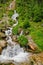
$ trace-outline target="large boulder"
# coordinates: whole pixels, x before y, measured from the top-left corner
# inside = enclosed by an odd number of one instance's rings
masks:
[[[37,48],[38,50],[38,47],[33,40],[31,36],[26,37],[28,38],[28,44],[27,44],[34,52]]]
[[[2,32],[0,32],[0,38],[5,38],[7,36]]]
[[[7,44],[5,40],[0,40],[0,47],[4,48],[6,45]]]

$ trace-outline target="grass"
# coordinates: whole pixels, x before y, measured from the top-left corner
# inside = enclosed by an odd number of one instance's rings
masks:
[[[41,27],[42,22],[37,22],[39,23],[34,22],[30,22],[31,26],[29,30],[30,30],[30,34],[32,37],[32,38],[34,41],[42,51],[43,49],[43,27]]]

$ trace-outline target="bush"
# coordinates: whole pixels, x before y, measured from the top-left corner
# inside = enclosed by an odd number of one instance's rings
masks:
[[[19,42],[21,46],[26,46],[26,45],[28,42],[27,38],[23,35],[22,35],[18,37],[18,42]]]

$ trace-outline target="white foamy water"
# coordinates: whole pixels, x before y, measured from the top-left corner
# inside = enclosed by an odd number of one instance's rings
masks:
[[[20,52],[19,54],[14,57],[14,61],[17,62],[23,62],[28,60],[28,53],[24,52],[26,53],[23,52]]]
[[[12,33],[12,28],[9,28],[9,29],[5,31],[6,36],[13,34]]]
[[[17,14],[15,9],[14,12],[13,16],[12,14],[12,19],[16,21],[18,19],[15,19],[19,16],[18,12]]]
[[[28,53],[23,51],[25,50],[19,46],[21,45],[17,44],[15,43],[17,42],[13,42],[11,37],[12,33],[12,28],[9,28],[9,29],[5,31],[6,36],[7,36],[6,40],[8,44],[7,46],[8,47],[3,50],[1,55],[0,56],[0,63],[7,63],[12,62],[13,63],[18,62],[22,62],[26,61],[28,57]],[[17,25],[18,23],[17,19],[15,19],[19,16],[17,12],[16,14],[16,11],[13,12],[15,12],[13,16],[12,15],[12,19],[16,21],[16,25],[15,23],[12,27]],[[21,31],[20,35],[22,35],[23,31]]]

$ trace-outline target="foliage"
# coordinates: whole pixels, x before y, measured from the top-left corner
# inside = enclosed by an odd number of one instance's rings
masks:
[[[0,0],[0,3],[5,3],[9,1],[10,0]]]
[[[15,22],[15,20],[14,22],[11,18],[9,21],[9,25],[12,26]]]
[[[26,29],[29,27],[30,27],[29,21],[26,19],[25,21],[24,19],[23,28]]]
[[[21,46],[25,46],[28,42],[27,38],[23,35],[22,35],[18,37],[18,42],[19,42]]]
[[[19,15],[23,17],[22,18],[23,22],[25,18],[31,19],[31,17],[33,21],[38,22],[42,20],[43,18],[43,1],[41,0],[42,1],[36,0],[16,0],[17,5],[17,9],[16,9],[19,14],[21,14]]]
[[[11,9],[8,13],[8,16],[12,17],[11,16],[13,15],[14,11],[12,10]]]
[[[34,41],[38,46],[42,51],[43,49],[43,27],[41,27],[41,25],[43,22],[37,22],[39,23],[35,22],[30,22],[31,26],[29,29],[30,30],[30,34],[32,37],[32,38]]]
[[[14,27],[13,28],[12,33],[15,35],[19,34],[18,33],[18,26]]]

